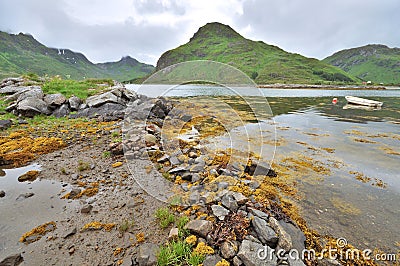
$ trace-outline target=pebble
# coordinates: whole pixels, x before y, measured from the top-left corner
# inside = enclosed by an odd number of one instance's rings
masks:
[[[4,190],[0,190],[0,198],[4,197],[6,193],[5,192]]]

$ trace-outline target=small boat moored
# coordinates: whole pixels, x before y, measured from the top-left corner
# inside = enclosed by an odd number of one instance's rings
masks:
[[[345,96],[345,100],[346,99],[348,103],[353,104],[366,106],[375,107],[381,107],[383,104],[383,102],[376,101],[362,98],[358,97],[350,96]]]

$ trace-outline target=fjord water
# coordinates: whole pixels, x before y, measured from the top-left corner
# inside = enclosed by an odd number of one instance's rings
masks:
[[[306,170],[299,168],[293,177],[297,182],[298,193],[296,202],[300,206],[302,215],[310,227],[322,234],[326,234],[347,239],[349,243],[359,248],[380,249],[386,252],[397,252],[400,233],[399,221],[400,217],[400,174],[399,170],[400,154],[400,89],[380,90],[337,90],[261,89],[262,94],[267,98],[273,113],[273,120],[276,126],[276,148],[274,163],[281,163],[289,158],[305,158],[328,169],[330,173],[302,173]],[[211,95],[228,99],[232,107],[241,112],[249,109],[240,97],[234,96],[221,87],[192,86],[186,85],[167,90],[168,86],[155,86],[146,91],[139,91],[150,96],[194,97],[200,103],[202,96]],[[378,110],[348,106],[344,97],[348,95],[364,97],[384,102],[383,107]],[[209,140],[219,146],[229,146],[229,137],[220,136]],[[252,95],[253,91],[258,89],[240,90],[241,95]],[[332,97],[338,97],[338,104],[332,104]],[[245,126],[251,136],[251,126]],[[267,141],[266,147],[274,144]],[[241,149],[241,145],[233,148]],[[138,89],[137,85],[131,89]],[[248,121],[250,125],[254,121]]]

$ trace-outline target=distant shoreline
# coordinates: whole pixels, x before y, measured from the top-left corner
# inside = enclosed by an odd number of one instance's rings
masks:
[[[385,90],[388,89],[384,86],[375,86],[367,85],[369,86],[359,85],[322,85],[302,84],[258,84],[257,87],[259,88],[290,89],[320,89],[341,90]]]

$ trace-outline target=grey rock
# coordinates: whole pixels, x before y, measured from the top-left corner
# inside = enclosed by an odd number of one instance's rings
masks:
[[[81,209],[81,213],[90,213],[90,212],[93,208],[93,206],[89,204],[85,204]]]
[[[294,225],[290,223],[287,223],[283,221],[279,221],[280,224],[285,231],[290,235],[292,242],[292,249],[300,250],[304,250],[305,248],[305,244],[306,238],[304,234],[301,230],[301,229]]]
[[[225,241],[221,244],[220,249],[220,251],[223,258],[227,259],[231,259],[237,254],[238,250],[238,246],[235,242],[231,241]]]
[[[20,201],[31,197],[35,195],[33,192],[29,192],[21,194],[15,199],[18,201]]]
[[[166,154],[165,154],[156,161],[159,163],[163,163],[169,160],[169,156]]]
[[[51,111],[46,103],[42,100],[38,98],[32,97],[28,97],[19,102],[17,107],[17,111],[22,115],[28,117],[32,117],[38,114],[43,114],[47,115],[51,114]]]
[[[71,199],[78,195],[79,193],[80,195],[81,189],[77,188],[75,188],[71,190],[68,198]]]
[[[185,228],[189,230],[190,232],[198,235],[205,238],[210,231],[211,233],[211,231],[213,227],[212,222],[205,220],[191,220],[186,224]]]
[[[12,125],[12,121],[8,119],[4,119],[6,120],[0,120],[0,130],[3,130],[8,128]]]
[[[4,190],[0,190],[0,198],[4,197],[6,194]]]
[[[218,262],[222,260],[222,258],[218,255],[210,255],[206,256],[206,257],[203,262],[203,266],[215,266]]]
[[[86,99],[86,103],[88,106],[89,107],[97,107],[107,103],[112,103],[121,104],[122,102],[122,100],[120,98],[110,91],[111,92],[108,92],[98,95],[91,96]]]
[[[132,256],[128,256],[123,258],[123,263],[119,266],[132,266],[133,264]]]
[[[239,205],[241,205],[245,204],[248,200],[248,198],[241,193],[239,192],[233,192],[232,195]]]
[[[264,245],[266,244],[271,247],[276,247],[276,243],[277,244],[279,239],[277,233],[269,226],[268,225],[266,221],[256,216],[254,216],[251,223],[252,223],[254,229],[257,234],[258,238]]]
[[[179,165],[180,163],[180,162],[176,156],[171,156],[169,159],[169,160],[172,166],[173,165],[174,166],[175,165]]]
[[[224,206],[216,205],[212,205],[211,208],[214,215],[220,220],[224,220],[227,215],[229,214],[229,210],[223,207]]]
[[[218,189],[220,190],[228,188],[229,184],[228,182],[219,182],[218,185]]]
[[[171,228],[171,229],[168,236],[168,240],[171,241],[177,241],[179,237],[179,229],[177,228]]]
[[[304,262],[299,258],[300,259],[296,259],[288,258],[288,264],[291,266],[306,266]],[[339,266],[342,264],[339,263],[335,265]],[[318,265],[320,265],[320,261],[318,261]]]
[[[272,253],[272,249],[267,246],[264,246],[258,243],[252,242],[247,240],[243,240],[240,247],[239,251],[237,255],[245,266],[274,266],[277,264],[275,255]],[[266,256],[265,258],[262,256]]]
[[[66,100],[65,96],[60,93],[56,94],[48,94],[43,97],[43,99],[48,105],[53,106],[59,106],[65,103],[67,99]]]
[[[192,180],[190,181],[195,182],[196,182],[200,180],[200,175],[197,173],[193,173],[192,176]]]
[[[205,164],[203,164],[199,163],[201,164],[196,164],[190,168],[190,172],[194,172],[197,173],[203,171],[204,169]]]
[[[156,255],[158,251],[158,246],[152,243],[145,243],[139,247],[138,255],[137,259],[138,263],[139,266],[154,266],[157,264],[157,260]]]
[[[81,103],[82,105],[82,100],[78,97],[74,95],[73,95],[68,99],[68,103],[69,105],[71,110],[73,111],[77,111],[80,107]]]
[[[258,182],[254,180],[253,180],[249,183],[249,187],[254,190],[255,190],[260,187],[260,186],[259,182]]]
[[[59,118],[61,117],[65,117],[66,116],[70,113],[70,109],[68,108],[68,104],[64,104],[62,105],[54,111],[53,111],[52,115]]]
[[[22,253],[17,253],[19,254],[14,254],[7,257],[0,262],[0,266],[16,266],[20,265],[23,261],[24,260],[21,254]]]
[[[191,192],[189,196],[189,204],[192,205],[199,204],[200,200],[200,194],[197,190],[193,190],[192,191],[193,187],[190,188]]]
[[[20,86],[6,86],[0,89],[0,94],[13,94],[20,93],[26,91],[30,89],[30,87]]]
[[[18,102],[22,101],[23,100],[29,98],[33,98],[43,100],[44,95],[42,90],[41,87],[37,86],[30,86],[28,87],[29,89],[25,91],[24,91],[18,96],[17,101]]]
[[[250,242],[254,242],[257,243],[262,244],[260,240],[255,237],[251,235],[246,235],[244,239],[250,241]]]
[[[123,119],[125,114],[125,106],[120,104],[112,103],[107,103],[97,107],[92,107],[83,109],[79,109],[77,113],[69,116],[72,118],[83,117],[96,118],[100,117],[105,121],[111,121],[121,119]]]
[[[236,201],[232,195],[227,194],[223,196],[221,200],[222,205],[229,209],[230,211],[235,212],[237,211],[239,207]]]
[[[235,256],[232,261],[233,265],[236,266],[242,266],[243,264],[243,263],[239,257]]]
[[[74,227],[64,232],[63,237],[65,239],[74,235],[78,232],[77,231],[76,227]]]
[[[265,163],[257,161],[254,161],[250,164],[252,165],[247,165],[244,170],[244,172],[250,174],[248,175],[256,176],[261,175],[273,177],[276,177],[277,175],[273,169],[268,165]]]
[[[288,252],[292,249],[292,242],[291,237],[285,230],[281,225],[275,218],[271,216],[269,219],[269,223],[270,225],[278,235],[279,236],[278,247],[276,248],[281,249],[282,249]]]
[[[170,170],[169,169],[169,173],[173,174],[174,173],[184,172],[186,171],[186,167],[178,167],[174,168]]]
[[[253,213],[253,215],[265,220],[266,221],[268,221],[269,217],[269,215],[263,212],[253,208],[249,207],[248,210],[249,210],[252,215]]]

